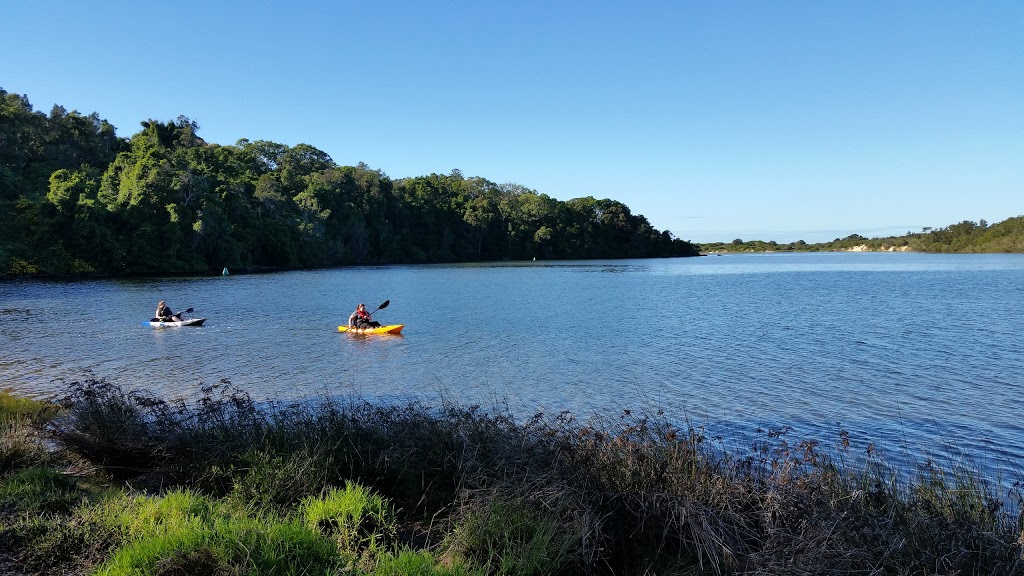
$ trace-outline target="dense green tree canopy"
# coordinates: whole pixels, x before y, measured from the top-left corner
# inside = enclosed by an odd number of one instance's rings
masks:
[[[49,115],[33,111],[27,97],[0,91],[0,270],[4,275],[34,273],[178,274],[215,272],[226,266],[239,271],[331,266],[359,263],[413,263],[491,260],[696,256],[697,247],[658,229],[618,201],[588,197],[563,202],[516,184],[498,184],[479,177],[465,177],[460,171],[394,180],[364,164],[340,167],[328,154],[308,144],[287,145],[261,140],[241,140],[229,146],[206,143],[199,135],[199,124],[183,115],[170,122],[147,119],[131,138],[118,138],[113,127],[94,113],[87,116],[55,106]]]

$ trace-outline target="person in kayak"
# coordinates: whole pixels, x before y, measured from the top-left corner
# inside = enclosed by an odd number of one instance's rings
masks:
[[[381,324],[372,320],[371,315],[365,309],[365,304],[360,303],[355,311],[350,315],[348,323],[350,328],[355,328],[359,329],[380,327]]]
[[[173,322],[181,321],[181,313],[175,314],[170,309],[162,299],[158,304],[154,317],[160,321],[169,322],[175,321]]]

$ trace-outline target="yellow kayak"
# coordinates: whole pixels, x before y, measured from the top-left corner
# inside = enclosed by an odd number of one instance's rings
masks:
[[[402,329],[404,328],[404,324],[399,324],[397,325],[388,325],[372,328],[366,328],[362,329],[354,328],[350,328],[347,326],[338,326],[338,332],[346,332],[354,334],[400,334]]]

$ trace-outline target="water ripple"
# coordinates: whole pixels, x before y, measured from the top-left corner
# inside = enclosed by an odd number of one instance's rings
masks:
[[[795,433],[835,440],[839,427],[850,431],[862,447],[872,442],[915,455],[950,455],[952,445],[1009,476],[1024,459],[1024,429],[1015,409],[1023,393],[1024,257],[1004,255],[834,254],[773,254],[708,258],[605,262],[505,263],[341,269],[252,276],[64,282],[21,281],[0,283],[0,384],[30,395],[60,393],[65,383],[89,374],[172,396],[194,394],[199,385],[226,379],[259,398],[298,399],[321,394],[360,394],[373,397],[445,397],[484,404],[498,401],[522,412],[569,409],[582,414],[633,408],[665,409],[671,417],[724,429],[737,445],[749,445],[757,428],[792,425]],[[335,331],[358,301],[372,306],[387,298],[392,306],[375,314],[380,321],[406,323],[404,338],[355,338]],[[182,309],[191,306],[209,319],[203,328],[155,330],[139,325],[161,298]],[[68,310],[95,310],[102,301],[104,314],[69,316]]]

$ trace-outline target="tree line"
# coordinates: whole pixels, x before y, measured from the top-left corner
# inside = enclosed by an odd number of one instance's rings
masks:
[[[222,267],[250,271],[366,264],[543,259],[647,258],[698,255],[698,247],[658,229],[619,201],[589,197],[561,201],[518,184],[498,184],[481,177],[465,177],[460,171],[397,179],[364,164],[340,166],[325,152],[305,143],[291,146],[268,141],[243,139],[232,145],[209,144],[198,135],[199,124],[183,115],[172,121],[146,120],[131,138],[118,137],[114,127],[95,113],[84,115],[55,105],[48,115],[33,110],[28,97],[0,90],[0,274],[195,274],[219,271]]]
[[[919,232],[908,231],[904,236],[897,236],[869,238],[856,234],[822,243],[808,243],[802,240],[783,244],[772,241],[734,239],[730,242],[706,243],[700,245],[703,253],[735,252],[812,251],[848,251],[859,246],[868,251],[908,251],[951,253],[1024,253],[1024,216],[1018,216],[990,225],[983,219],[978,222],[967,220],[941,228],[924,228]]]

